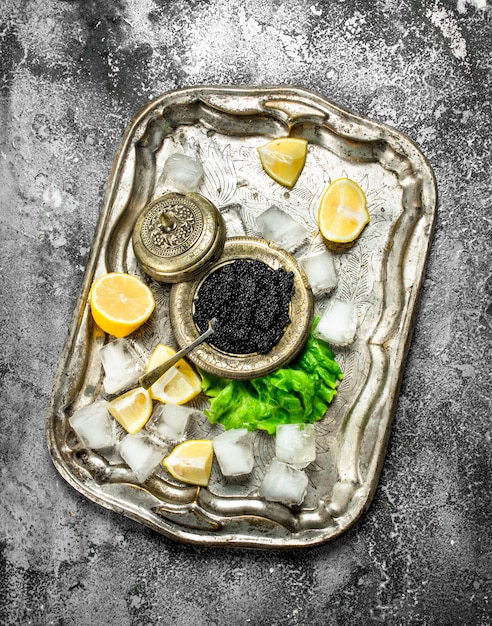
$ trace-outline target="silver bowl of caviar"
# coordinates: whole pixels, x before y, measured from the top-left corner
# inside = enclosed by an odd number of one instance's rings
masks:
[[[266,375],[285,365],[295,358],[304,345],[311,329],[314,308],[312,292],[305,274],[291,254],[267,240],[249,237],[235,237],[226,240],[222,254],[216,263],[195,280],[174,284],[171,290],[170,321],[179,347],[187,346],[206,330],[210,319],[217,318],[216,330],[210,338],[189,354],[188,358],[198,367],[208,372],[222,377],[246,380]]]

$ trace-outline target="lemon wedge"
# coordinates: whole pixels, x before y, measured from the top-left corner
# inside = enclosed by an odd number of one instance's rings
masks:
[[[308,143],[306,139],[285,137],[273,140],[261,147],[257,148],[262,166],[266,173],[278,183],[289,188],[293,187],[297,181],[304,167],[307,153]]]
[[[201,379],[185,359],[181,359],[153,384],[149,390],[151,398],[160,402],[178,405],[184,404],[188,402],[199,394],[201,390]],[[147,364],[147,373],[173,356],[177,352],[171,347],[163,344],[159,344],[152,353]]]
[[[151,289],[137,277],[129,274],[116,272],[103,275],[94,282],[91,289],[89,299],[91,311],[96,324],[105,332],[118,338],[126,337],[140,327],[151,315],[155,307],[155,301]]]
[[[318,217],[320,232],[327,241],[342,244],[354,242],[371,219],[367,209],[366,195],[356,182],[348,178],[340,178],[331,183],[322,196]]]
[[[141,387],[129,391],[109,402],[108,407],[109,412],[129,434],[134,434],[143,428],[149,419],[152,412],[153,406],[152,400],[148,391]]]
[[[187,440],[177,445],[167,457],[162,462],[171,475],[176,479],[186,483],[201,486],[207,486],[210,478],[213,458],[213,440],[196,440]]]

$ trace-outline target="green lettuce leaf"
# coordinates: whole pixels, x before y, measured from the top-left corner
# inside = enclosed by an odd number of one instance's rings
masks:
[[[322,418],[335,395],[339,383],[343,378],[343,374],[329,345],[325,342],[315,337],[311,331],[305,346],[296,359],[287,366],[263,377],[246,381],[231,380],[216,376],[200,370],[203,390],[210,400],[210,410],[204,411],[211,423],[221,423],[226,429],[245,428],[251,431],[258,429],[274,434],[278,424],[299,423],[313,423]]]

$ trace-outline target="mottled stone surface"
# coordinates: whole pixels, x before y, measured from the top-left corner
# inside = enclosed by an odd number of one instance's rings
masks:
[[[0,11],[1,213],[1,375],[0,431],[1,499],[0,623],[5,624],[65,625],[216,624],[292,625],[357,624],[481,625],[492,623],[491,462],[492,271],[491,266],[491,74],[492,8],[489,0],[377,0],[373,2],[266,0],[65,0],[3,0]],[[204,549],[182,545],[89,502],[64,482],[51,463],[45,442],[45,417],[56,369],[84,271],[111,165],[129,119],[150,99],[172,89],[201,84],[289,84],[310,88],[350,109],[396,127],[419,144],[435,170],[440,195],[438,219],[415,330],[385,465],[372,506],[359,524],[333,543],[306,551],[293,553]]]

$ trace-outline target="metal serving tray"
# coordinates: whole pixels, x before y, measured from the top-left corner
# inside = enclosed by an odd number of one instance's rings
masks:
[[[317,94],[295,87],[198,87],[166,93],[143,108],[130,124],[114,162],[82,287],[58,369],[47,420],[48,445],[55,466],[68,483],[90,500],[142,523],[176,540],[202,545],[268,548],[293,548],[313,546],[332,540],[352,526],[369,507],[383,464],[433,230],[436,208],[436,187],[432,170],[418,148],[398,131],[345,110]],[[343,176],[355,180],[366,193],[371,221],[352,248],[335,254],[339,281],[334,296],[355,303],[359,322],[356,340],[350,347],[334,350],[345,375],[335,399],[322,420],[316,423],[317,459],[307,469],[310,484],[304,504],[294,508],[266,501],[257,496],[261,479],[274,455],[274,438],[260,431],[254,434],[256,466],[247,480],[225,479],[214,464],[208,488],[184,486],[159,468],[142,486],[115,451],[104,455],[83,448],[69,426],[68,417],[77,409],[105,396],[101,386],[102,372],[97,350],[109,339],[92,321],[87,298],[94,278],[108,271],[127,271],[144,276],[136,262],[131,245],[132,228],[143,207],[163,191],[160,177],[165,160],[173,151],[197,155],[204,165],[205,177],[199,191],[221,210],[228,225],[228,235],[258,236],[254,218],[273,204],[291,214],[312,233],[312,249],[325,247],[317,229],[317,212],[321,195],[331,181]],[[303,137],[310,141],[306,165],[293,190],[277,185],[262,169],[256,149],[272,138],[289,135]],[[149,322],[130,338],[137,350],[148,356],[158,342],[176,345],[169,319],[170,286],[145,278],[154,292],[158,307]],[[194,422],[189,437],[208,438],[219,431],[205,419]],[[329,298],[321,295],[315,299],[315,313],[321,313]],[[191,403],[198,408],[206,408],[206,399],[200,397]]]

